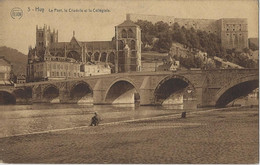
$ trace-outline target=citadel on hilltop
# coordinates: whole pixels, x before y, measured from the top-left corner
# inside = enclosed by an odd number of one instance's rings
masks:
[[[135,22],[139,20],[146,20],[152,22],[153,24],[157,22],[162,21],[169,24],[169,25],[173,25],[174,23],[178,23],[181,27],[183,26],[188,29],[193,28],[197,30],[205,31],[209,33],[213,33],[219,36],[220,37],[222,46],[227,49],[232,49],[234,48],[239,49],[248,48],[248,28],[247,19],[245,18],[223,18],[216,20],[218,19],[194,19],[180,18],[176,18],[172,16],[163,16],[151,15],[131,14],[127,14],[127,19]]]

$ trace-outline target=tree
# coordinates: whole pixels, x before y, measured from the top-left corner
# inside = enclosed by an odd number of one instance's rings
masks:
[[[141,40],[143,44],[142,46],[142,50],[146,49],[149,50],[151,49],[160,52],[169,52],[173,42],[177,42],[182,44],[187,47],[187,46],[191,49],[196,48],[205,52],[207,52],[208,56],[211,57],[217,56],[224,59],[242,66],[245,67],[257,67],[257,61],[251,60],[246,56],[241,55],[241,51],[235,49],[229,50],[224,48],[221,44],[221,40],[219,36],[213,33],[207,33],[206,31],[198,30],[193,29],[195,28],[187,29],[184,26],[180,27],[178,23],[174,23],[171,27],[166,23],[161,21],[154,24],[148,21],[143,21],[139,20],[135,23],[138,24],[142,30]],[[181,63],[189,68],[194,67],[204,67],[202,62],[193,56],[186,58],[180,58]],[[252,43],[249,43],[249,48],[257,51],[258,47]],[[244,49],[244,52],[249,52],[249,49]],[[149,45],[148,49],[143,46]]]
[[[154,47],[157,51],[162,52],[169,52],[170,49],[172,44],[172,39],[169,33],[167,33],[159,35],[158,39],[159,37],[159,40],[155,43]]]
[[[243,52],[247,53],[251,53],[250,52],[249,48],[245,48],[244,47]]]
[[[155,28],[157,33],[164,32],[170,31],[169,30],[169,25],[166,23],[162,21],[155,23]]]
[[[251,42],[249,42],[249,49],[253,50],[254,51],[258,50],[259,48],[259,46]]]
[[[180,29],[180,27],[178,23],[176,22],[172,25],[173,27],[173,31],[179,31]]]
[[[194,59],[194,63],[196,68],[203,68],[203,62],[200,58],[196,57]]]

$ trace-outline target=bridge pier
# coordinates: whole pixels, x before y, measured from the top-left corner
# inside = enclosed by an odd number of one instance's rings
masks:
[[[152,89],[140,89],[140,105],[153,105],[154,103],[154,90]]]
[[[146,76],[144,79],[140,88],[140,105],[154,105],[154,91],[155,87],[152,86],[151,82],[155,80],[152,80],[150,76]]]
[[[67,89],[63,89],[61,90],[60,91],[59,95],[60,103],[72,103],[70,97],[70,93]]]
[[[104,102],[105,99],[105,92],[107,91],[103,90],[94,90],[93,93],[93,104],[99,105],[100,104],[108,104]]]
[[[42,102],[42,90],[40,85],[36,86],[33,86],[32,91],[32,101],[33,103]]]
[[[196,87],[195,90],[196,88],[195,99],[196,97],[197,106],[198,108],[203,107],[208,103],[204,104],[203,97],[203,88],[201,87]]]
[[[103,82],[102,80],[98,80],[95,86],[94,85],[93,94],[93,104],[97,104],[95,105],[102,104],[106,104],[105,101],[106,90],[104,88]]]
[[[217,92],[220,88],[209,88],[205,87],[207,88],[203,88],[201,92],[202,96],[201,98],[200,96],[201,100],[200,103],[201,101],[201,103],[199,107],[211,107],[215,106],[216,103],[215,96]]]

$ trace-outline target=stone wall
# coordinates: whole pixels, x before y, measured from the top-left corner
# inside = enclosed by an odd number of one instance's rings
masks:
[[[209,33],[212,33],[219,34],[220,30],[218,24],[217,25],[217,20],[213,19],[188,19],[180,18],[176,18],[175,21],[177,23],[182,27],[183,26],[188,29],[193,28],[196,30],[200,30],[205,31]]]
[[[169,24],[170,25],[172,25],[175,21],[175,17],[171,16],[166,16],[150,15],[134,14],[127,14],[126,16],[127,20],[131,20],[135,22],[139,20],[146,20],[152,22],[154,25],[157,22],[162,21]]]

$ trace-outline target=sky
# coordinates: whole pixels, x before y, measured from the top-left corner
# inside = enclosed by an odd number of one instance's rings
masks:
[[[24,54],[28,54],[28,48],[30,45],[34,48],[36,37],[36,25],[41,27],[45,24],[50,27],[59,31],[59,42],[69,42],[73,35],[73,31],[75,31],[75,36],[78,41],[107,41],[111,40],[115,33],[115,26],[118,25],[124,21],[127,13],[154,15],[171,16],[178,18],[198,18],[209,19],[232,18],[248,18],[248,31],[249,37],[258,37],[258,0],[170,0],[86,0],[49,0],[45,1],[37,0],[25,0],[21,1],[11,0],[0,0],[0,13],[1,17],[0,22],[0,46],[7,46],[16,49]],[[13,8],[20,7],[23,12],[23,16],[19,19],[13,19],[10,14]],[[80,9],[85,10],[88,12],[69,12],[70,9]],[[93,12],[94,9],[103,9],[110,12]],[[62,9],[64,12],[50,12],[56,9]],[[44,9],[44,12],[40,11],[35,11],[36,8]],[[67,13],[64,9],[68,11]]]

